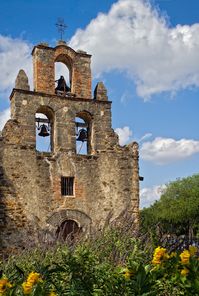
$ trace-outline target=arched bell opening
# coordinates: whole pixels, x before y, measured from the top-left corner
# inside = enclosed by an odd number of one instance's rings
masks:
[[[71,92],[72,84],[72,67],[71,62],[65,55],[62,55],[58,56],[55,62],[55,93],[59,95],[66,95],[66,94]]]
[[[92,150],[91,143],[91,130],[92,118],[89,112],[84,111],[77,114],[75,119],[76,135],[76,153],[84,155],[91,154]]]
[[[35,115],[35,119],[36,137],[36,150],[40,152],[51,152],[53,151],[53,147],[54,131],[54,118],[52,110],[50,108],[42,106],[37,111]]]
[[[56,231],[56,236],[58,240],[66,241],[74,241],[74,239],[78,237],[78,236],[82,231],[81,227],[79,227],[78,223],[76,221],[72,220],[66,220],[62,222],[60,226],[59,225]]]

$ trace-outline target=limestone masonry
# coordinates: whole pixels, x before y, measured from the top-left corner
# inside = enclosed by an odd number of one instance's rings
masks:
[[[20,70],[10,97],[11,107],[11,119],[7,121],[0,137],[0,253],[7,252],[23,248],[30,242],[37,242],[41,233],[52,233],[55,237],[60,235],[65,239],[72,231],[76,233],[80,231],[87,234],[103,226],[109,213],[112,212],[112,220],[117,217],[126,209],[135,219],[135,228],[139,218],[139,178],[138,155],[138,144],[134,142],[123,147],[119,145],[117,136],[111,126],[111,103],[108,99],[106,88],[102,82],[98,82],[92,98],[91,85],[91,72],[90,68],[91,56],[84,51],[75,51],[62,41],[54,49],[45,44],[39,44],[33,48],[34,91],[30,90],[28,79],[24,71]],[[69,71],[70,91],[55,90],[55,62],[60,62],[66,65]],[[42,124],[49,134],[50,144],[50,151],[37,151],[36,146]],[[83,141],[76,142],[82,130],[86,135]],[[87,146],[85,152],[81,154],[81,145]],[[36,114],[43,115],[37,118]]]

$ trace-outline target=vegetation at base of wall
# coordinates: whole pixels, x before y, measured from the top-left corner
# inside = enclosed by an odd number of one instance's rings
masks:
[[[160,200],[148,209],[144,209],[141,214],[141,231],[133,230],[133,219],[131,213],[125,212],[111,223],[111,215],[107,219],[104,229],[98,231],[89,238],[70,241],[49,245],[40,243],[40,247],[28,249],[18,256],[11,255],[0,263],[0,296],[9,296],[13,295],[20,296],[28,295],[33,296],[121,296],[176,296],[180,295],[191,296],[199,296],[199,253],[197,237],[199,228],[198,212],[199,204],[199,174],[173,182],[168,185]]]
[[[145,296],[154,295],[166,296],[179,295],[199,295],[199,265],[198,250],[194,247],[190,247],[186,250],[169,253],[165,248],[157,247],[152,254],[151,249],[139,239],[135,239],[126,232],[121,233],[121,229],[111,228],[103,231],[88,241],[83,242],[68,246],[60,244],[50,248],[46,251],[41,248],[28,251],[18,256],[10,256],[7,261],[1,263],[0,295],[7,296],[15,295],[53,296],[57,295],[64,296],[116,296],[121,295],[128,296],[141,295]]]

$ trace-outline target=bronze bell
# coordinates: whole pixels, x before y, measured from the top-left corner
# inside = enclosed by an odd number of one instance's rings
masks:
[[[48,127],[44,124],[43,123],[40,127],[40,132],[37,134],[42,137],[46,137],[50,135],[48,131]]]
[[[77,139],[75,140],[77,141],[81,141],[82,142],[87,141],[87,130],[85,129],[80,129],[78,135]]]

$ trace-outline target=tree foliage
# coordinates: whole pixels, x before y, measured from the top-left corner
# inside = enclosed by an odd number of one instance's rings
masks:
[[[173,233],[178,235],[181,234],[192,236],[197,234],[199,230],[199,174],[197,174],[192,176],[174,181],[169,183],[161,196],[160,200],[155,202],[151,207],[142,210],[141,215],[141,220],[143,229],[152,228],[157,225],[162,233]]]

